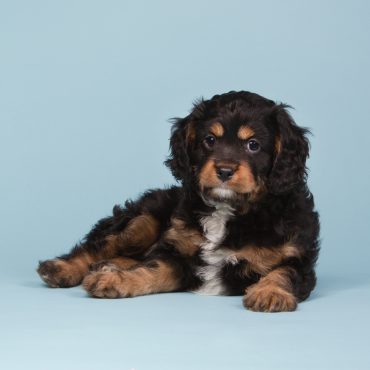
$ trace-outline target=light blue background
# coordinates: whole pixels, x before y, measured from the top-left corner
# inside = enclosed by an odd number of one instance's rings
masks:
[[[1,282],[0,325],[0,368],[5,369],[147,370],[198,369],[370,369],[370,293],[369,128],[370,106],[370,2],[366,1],[99,1],[12,1],[0,1],[0,216]],[[194,98],[240,89],[253,91],[296,107],[292,113],[298,124],[312,128],[312,153],[309,161],[311,186],[322,220],[322,250],[318,266],[319,283],[314,295],[294,313],[260,314],[244,311],[240,297],[205,297],[188,294],[167,294],[124,300],[96,300],[87,298],[81,288],[62,290],[46,289],[34,272],[38,260],[66,252],[100,218],[109,214],[112,207],[150,187],[158,187],[174,182],[162,163],[168,153],[169,117],[186,115]]]

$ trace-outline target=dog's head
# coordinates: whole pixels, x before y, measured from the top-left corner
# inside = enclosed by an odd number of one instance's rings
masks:
[[[171,154],[166,163],[177,180],[181,181],[185,187],[195,188],[206,202],[218,202],[231,203],[246,200],[252,201],[269,192],[275,194],[286,193],[305,180],[306,169],[305,164],[308,153],[308,141],[305,135],[308,131],[296,125],[283,104],[276,104],[272,101],[255,94],[247,92],[231,92],[215,96],[209,100],[202,100],[194,105],[193,109],[187,117],[174,120],[170,144]]]

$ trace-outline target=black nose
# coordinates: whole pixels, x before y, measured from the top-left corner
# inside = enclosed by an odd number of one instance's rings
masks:
[[[233,175],[235,171],[234,170],[234,169],[227,167],[220,167],[216,169],[217,174],[220,180],[221,180],[224,182],[228,181]]]

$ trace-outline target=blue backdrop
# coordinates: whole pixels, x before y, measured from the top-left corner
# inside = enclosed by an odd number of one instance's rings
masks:
[[[0,1],[0,186],[1,314],[0,363],[4,369],[151,369],[312,369],[369,369],[370,249],[369,145],[370,89],[370,3],[366,1],[189,1],[15,1]],[[66,252],[100,218],[109,214],[113,205],[150,188],[174,182],[162,163],[168,153],[169,117],[186,115],[193,100],[230,90],[248,90],[294,106],[292,113],[298,124],[312,128],[309,182],[322,218],[322,249],[318,265],[319,285],[313,296],[294,313],[272,315],[256,314],[242,310],[240,297],[200,297],[187,294],[173,294],[114,301],[88,299],[80,288],[57,290],[44,288],[34,271],[38,261]]]

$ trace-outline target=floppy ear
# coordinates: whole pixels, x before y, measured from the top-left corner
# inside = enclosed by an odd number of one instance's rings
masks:
[[[289,107],[280,103],[274,111],[274,116],[276,127],[275,149],[276,155],[274,163],[268,179],[268,187],[270,191],[275,194],[285,193],[293,188],[298,184],[306,180],[306,168],[305,164],[309,154],[309,142],[305,135],[310,132],[307,129],[298,127],[290,115],[285,109]]]
[[[173,119],[170,142],[170,155],[165,162],[165,164],[171,171],[174,177],[178,180],[184,182],[189,178],[191,172],[190,153],[190,147],[195,135],[191,115],[184,118],[177,118]]]

